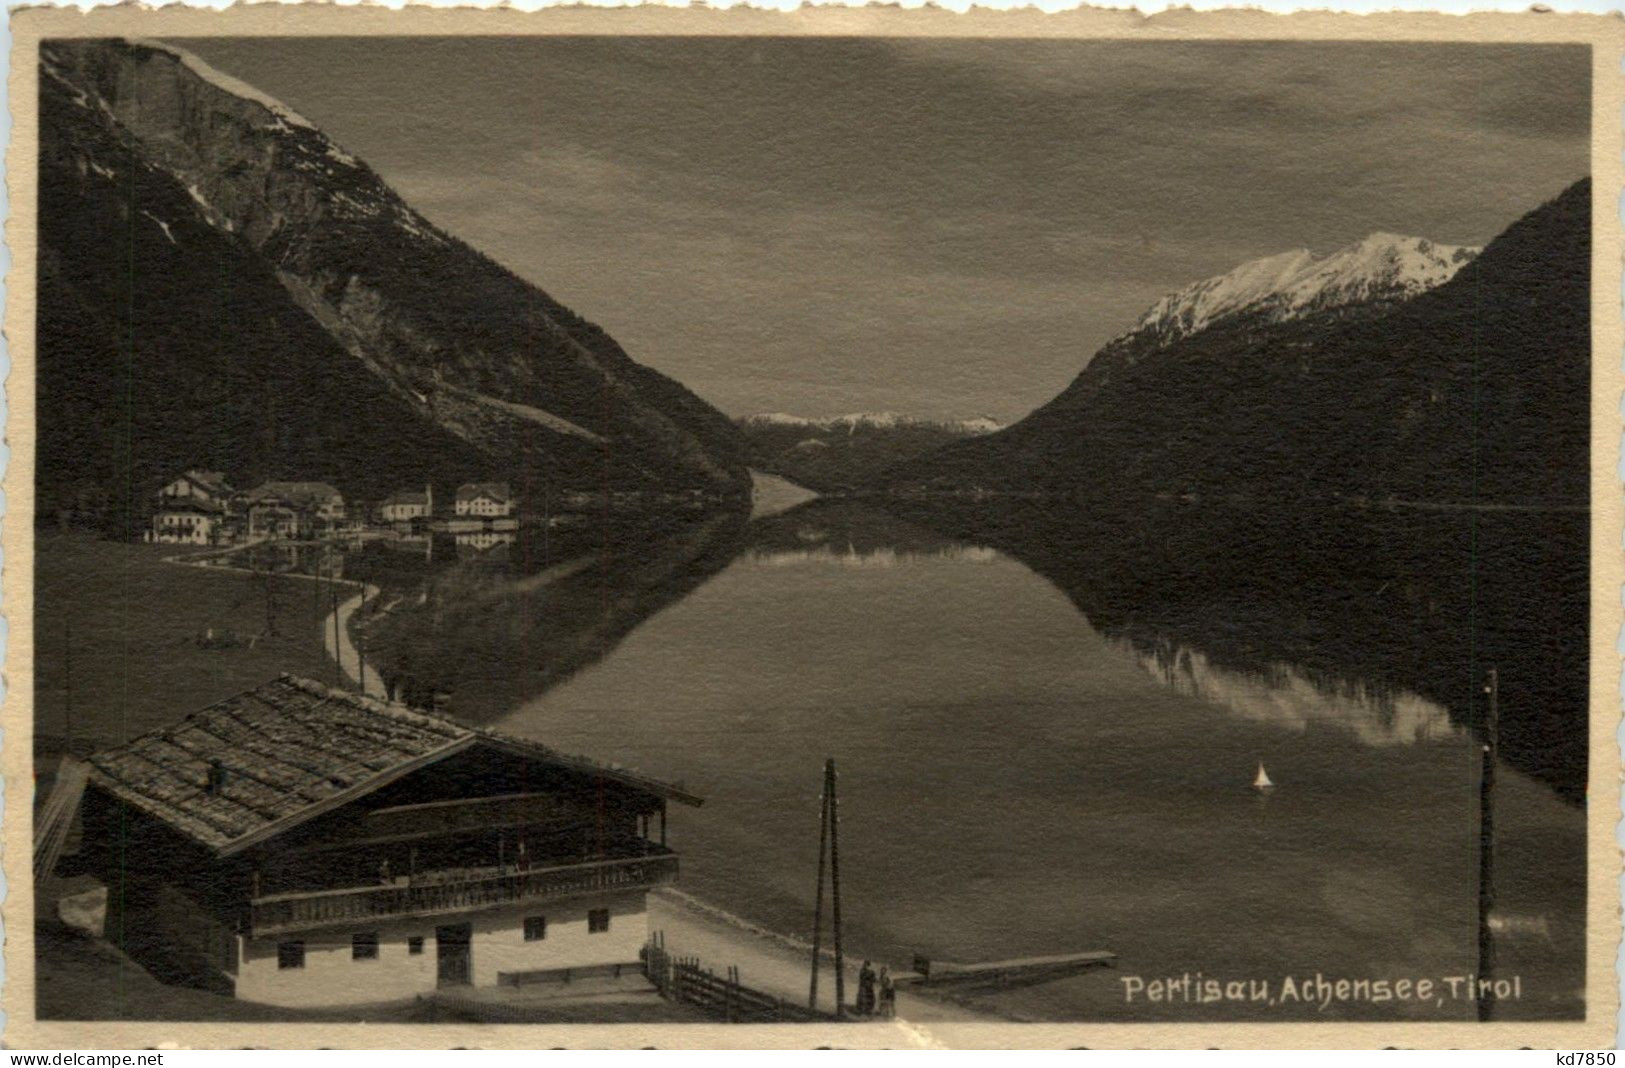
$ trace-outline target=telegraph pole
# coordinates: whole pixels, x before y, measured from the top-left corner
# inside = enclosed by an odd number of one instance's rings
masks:
[[[845,1013],[844,982],[844,962],[842,942],[838,848],[838,812],[835,765],[832,757],[826,760],[821,803],[820,840],[812,949],[809,1007],[816,1010],[820,964],[826,857],[830,877],[835,978],[836,1017],[841,1019]]]
[[[356,645],[358,660],[358,680],[360,692],[364,696],[368,696],[366,677],[366,665],[364,649],[362,642],[358,641]],[[361,584],[360,597],[355,615],[364,619],[364,612],[367,596],[367,586],[364,578]]]
[[[1494,936],[1490,926],[1490,916],[1495,904],[1494,881],[1494,801],[1495,767],[1498,756],[1499,713],[1498,704],[1498,671],[1493,667],[1488,670],[1485,692],[1488,696],[1484,726],[1484,739],[1481,749],[1480,814],[1479,945],[1477,1009],[1480,1022],[1492,1020],[1495,1008],[1494,975],[1496,963]]]
[[[836,1015],[838,1019],[845,1016],[844,981],[844,960],[842,946],[841,898],[838,853],[838,811],[835,763],[833,758],[829,758],[826,763],[832,904],[833,944],[835,956],[835,975]]]
[[[809,1008],[816,1011],[820,960],[825,876],[825,861],[828,843],[829,821],[828,788],[829,774],[827,766],[820,796],[820,836],[812,945],[811,975],[809,997]]]
[[[65,733],[66,737],[65,750],[70,756],[73,751],[73,724],[72,663],[71,659],[72,649],[72,641],[71,618],[64,621],[64,693]]]
[[[333,656],[334,662],[335,685],[343,687],[343,671],[338,610],[337,588],[335,583],[330,580],[329,587],[332,613],[334,644]]]

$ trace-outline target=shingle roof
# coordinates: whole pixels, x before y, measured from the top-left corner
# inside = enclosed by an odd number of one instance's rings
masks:
[[[204,488],[217,495],[229,493],[232,488],[227,481],[223,472],[198,469],[190,469],[185,473],[185,477],[189,478]]]
[[[457,501],[471,501],[483,496],[499,501],[508,501],[511,497],[509,484],[505,482],[476,482],[464,484],[457,489],[456,496]]]
[[[427,505],[427,495],[422,492],[405,491],[392,494],[382,502],[382,506],[409,504],[414,505]]]
[[[542,745],[328,687],[307,679],[286,675],[195,712],[177,723],[90,756],[93,783],[219,854],[228,854],[265,840],[412,772],[480,742],[616,781],[661,797],[698,805],[701,799],[679,787],[579,757],[566,756]],[[226,772],[223,786],[213,793],[207,788],[215,761]]]
[[[323,482],[268,481],[250,491],[247,496],[251,501],[275,497],[282,498],[302,506],[318,506],[335,499],[342,500],[342,494],[331,485]]]

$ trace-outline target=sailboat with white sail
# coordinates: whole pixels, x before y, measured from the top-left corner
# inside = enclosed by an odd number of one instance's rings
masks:
[[[1260,792],[1273,789],[1275,784],[1270,779],[1261,761],[1259,761],[1257,769],[1257,773],[1252,784],[1253,789]]]

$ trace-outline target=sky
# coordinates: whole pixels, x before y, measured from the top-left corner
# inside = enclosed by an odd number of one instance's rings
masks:
[[[371,165],[420,212],[605,328],[638,360],[671,375],[730,415],[779,410],[814,416],[887,409],[928,417],[1017,419],[1061,390],[1104,342],[1123,332],[1161,295],[1258,257],[1301,247],[1323,254],[1381,230],[1476,246],[1589,172],[1590,60],[1586,47],[1282,42],[1134,42],[929,39],[516,37],[174,39],[216,67],[280,99]]]

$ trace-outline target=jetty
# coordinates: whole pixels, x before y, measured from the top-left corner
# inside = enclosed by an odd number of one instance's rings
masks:
[[[1115,966],[1118,954],[1107,951],[1086,951],[1081,952],[970,963],[935,961],[917,955],[914,960],[914,970],[894,977],[899,985],[928,986],[998,986],[1045,982],[1091,968]]]

